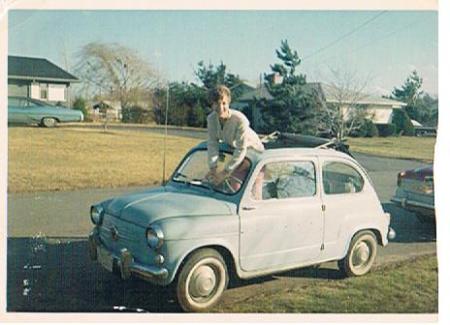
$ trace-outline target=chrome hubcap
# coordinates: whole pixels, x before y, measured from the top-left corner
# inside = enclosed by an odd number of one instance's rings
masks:
[[[191,280],[189,284],[189,291],[192,296],[197,298],[202,297],[206,297],[210,295],[216,287],[217,279],[216,275],[214,271],[211,267],[206,265],[202,265],[195,269],[192,275]]]
[[[371,252],[369,245],[365,242],[360,242],[355,248],[353,256],[353,264],[355,267],[359,267],[363,266],[368,262],[370,258]]]

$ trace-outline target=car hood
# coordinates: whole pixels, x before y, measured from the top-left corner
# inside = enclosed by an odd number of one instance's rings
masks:
[[[232,214],[232,203],[201,195],[189,193],[184,193],[163,188],[160,188],[144,192],[131,194],[115,198],[107,203],[105,207],[107,213],[123,220],[144,226],[161,219],[165,218],[176,217],[228,215]]]

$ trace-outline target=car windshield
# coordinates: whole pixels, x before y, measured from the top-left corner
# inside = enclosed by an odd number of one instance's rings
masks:
[[[251,164],[247,157],[223,182],[219,183],[214,182],[212,178],[207,176],[209,171],[207,150],[196,150],[188,157],[174,174],[172,180],[176,182],[181,182],[190,185],[204,187],[222,193],[231,195],[237,193],[240,189],[248,174]],[[223,171],[224,167],[232,157],[232,154],[225,152],[220,152],[216,173]]]
[[[50,103],[41,101],[39,100],[34,99],[30,99],[29,102],[29,106],[49,106],[54,107],[54,105]]]

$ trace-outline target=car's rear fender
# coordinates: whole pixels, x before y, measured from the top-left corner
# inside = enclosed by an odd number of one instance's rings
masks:
[[[388,242],[387,237],[387,233],[388,229],[386,230],[381,229],[376,226],[372,224],[372,225],[366,224],[368,225],[363,225],[360,227],[352,229],[349,233],[350,234],[346,239],[345,244],[342,250],[338,253],[339,259],[345,257],[349,249],[352,239],[359,233],[363,231],[369,231],[373,232],[377,240],[377,243],[382,246],[386,246]]]

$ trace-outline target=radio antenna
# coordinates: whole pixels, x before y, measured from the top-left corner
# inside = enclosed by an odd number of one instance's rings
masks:
[[[167,83],[166,101],[165,120],[165,131],[163,143],[163,168],[162,185],[166,184],[165,183],[165,181],[166,171],[165,173],[166,165],[166,144],[167,132],[168,118],[169,98],[169,93],[170,85],[171,84]]]

